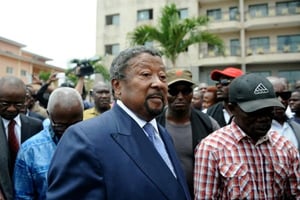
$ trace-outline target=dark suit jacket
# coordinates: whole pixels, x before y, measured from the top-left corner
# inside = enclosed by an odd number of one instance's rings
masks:
[[[29,116],[40,120],[43,121],[46,119],[45,117],[35,112],[29,111],[27,112],[27,116]]]
[[[292,119],[288,119],[287,122],[291,127],[294,132],[296,138],[298,143],[298,151],[300,154],[300,124],[299,124],[293,120]]]
[[[10,170],[14,167],[11,164],[9,151],[7,139],[5,131],[5,128],[3,124],[2,118],[0,116],[0,185],[5,196],[6,200],[12,200],[13,198],[13,190],[12,181],[10,175]],[[22,143],[30,137],[43,129],[43,126],[41,120],[40,120],[20,114],[21,126],[21,143]]]
[[[58,145],[48,172],[48,185],[47,200],[91,199],[129,200],[162,200],[166,199],[173,200],[190,199],[184,175],[175,151],[170,137],[164,128],[158,124],[160,134],[164,142],[178,178],[175,178],[153,145],[135,121],[123,110],[116,103],[111,110],[107,111],[99,116],[76,124],[67,129]]]
[[[221,128],[222,127],[223,127],[227,125],[226,121],[224,117],[223,108],[224,108],[223,103],[223,101],[222,101],[220,102],[219,102],[215,104],[208,108],[206,113],[212,117],[217,121]]]

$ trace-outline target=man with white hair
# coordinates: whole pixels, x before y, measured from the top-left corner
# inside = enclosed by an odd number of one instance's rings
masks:
[[[46,199],[47,183],[47,174],[51,159],[57,144],[66,129],[73,124],[83,120],[83,104],[81,96],[75,89],[67,87],[61,87],[56,89],[51,93],[47,107],[47,111],[50,122],[43,130],[23,143],[20,149],[15,163],[14,176],[14,187],[15,195],[14,199]]]

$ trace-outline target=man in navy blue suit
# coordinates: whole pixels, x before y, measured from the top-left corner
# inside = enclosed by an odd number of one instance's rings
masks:
[[[80,199],[137,200],[162,200],[166,199],[173,200],[190,199],[186,181],[173,145],[171,138],[165,129],[157,123],[155,117],[161,113],[166,104],[167,88],[165,67],[159,54],[156,50],[143,47],[134,47],[123,51],[116,57],[112,63],[110,71],[111,81],[116,101],[112,109],[94,118],[79,123],[68,128],[59,143],[51,164],[48,176],[48,186],[47,199],[51,200]],[[145,127],[147,123],[152,125],[155,143],[151,142]]]

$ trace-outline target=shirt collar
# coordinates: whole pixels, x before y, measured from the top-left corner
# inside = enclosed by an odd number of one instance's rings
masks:
[[[21,123],[20,114],[18,114],[14,119],[16,123],[19,127],[21,127]],[[3,122],[5,126],[6,128],[11,120],[9,120],[2,118]]]
[[[132,119],[133,117],[133,119],[142,129],[144,126],[147,122],[144,120],[140,118],[127,107],[121,100],[117,100],[116,102],[118,106],[119,105]],[[158,129],[156,120],[155,118],[150,121],[147,123],[151,123],[155,129],[158,134]]]
[[[234,134],[233,135],[233,136],[238,142],[245,138],[247,138],[252,139],[237,125],[234,121],[233,119],[230,125],[229,125]],[[258,140],[255,145],[258,145],[263,143],[267,141],[270,141],[270,137],[271,131],[269,130],[266,135]]]

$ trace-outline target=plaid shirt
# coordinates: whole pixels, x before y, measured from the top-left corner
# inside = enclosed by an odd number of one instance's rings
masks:
[[[292,143],[274,131],[269,131],[267,135],[255,144],[233,121],[232,123],[216,131],[202,140],[200,144],[196,147],[194,177],[194,187],[195,199],[286,199],[300,199],[300,167],[298,151],[292,144]]]

